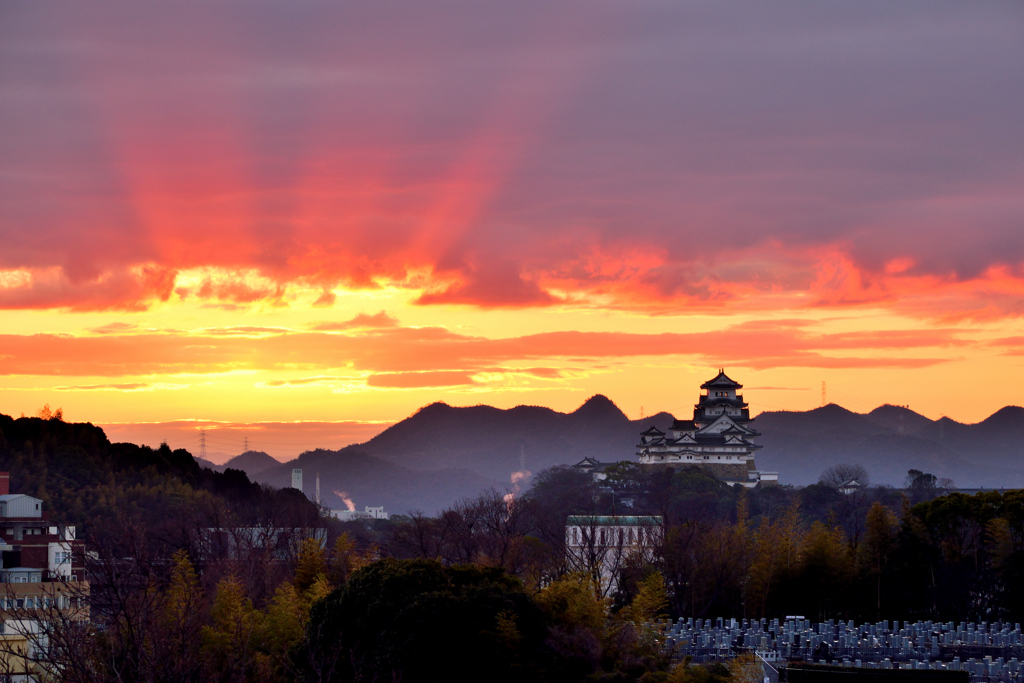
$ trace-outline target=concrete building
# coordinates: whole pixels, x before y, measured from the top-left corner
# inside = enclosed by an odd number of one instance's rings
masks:
[[[656,548],[661,544],[663,537],[663,519],[658,516],[629,516],[574,515],[567,517],[565,543],[567,563],[571,571],[589,573],[602,595],[609,595],[617,590],[622,570],[630,566],[646,564],[654,561]]]
[[[700,395],[691,420],[675,420],[667,433],[652,426],[641,434],[641,442],[637,446],[637,458],[640,463],[647,465],[696,466],[710,471],[724,481],[750,487],[760,484],[778,484],[778,472],[757,471],[753,453],[762,447],[750,440],[760,434],[751,426],[748,405],[737,392],[743,387],[720,370],[717,376],[700,385],[707,392]]]
[[[291,487],[297,489],[301,491],[303,490],[303,473],[302,469],[293,469],[292,472],[291,483]]]

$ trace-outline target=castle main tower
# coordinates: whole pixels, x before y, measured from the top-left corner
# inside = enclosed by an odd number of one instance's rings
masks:
[[[703,392],[694,407],[693,421],[675,420],[667,434],[653,426],[641,434],[641,443],[636,447],[639,463],[652,465],[695,466],[707,469],[728,483],[739,483],[747,487],[778,482],[778,473],[757,471],[753,452],[763,447],[750,440],[760,434],[751,425],[748,405],[738,391],[743,387],[720,370],[717,376],[701,385]]]

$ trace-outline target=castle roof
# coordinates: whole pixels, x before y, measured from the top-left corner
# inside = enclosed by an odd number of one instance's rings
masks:
[[[719,388],[733,388],[737,389],[742,388],[743,385],[731,379],[724,373],[724,369],[720,369],[718,375],[712,379],[702,384],[700,388],[703,389],[707,389],[712,387]]]

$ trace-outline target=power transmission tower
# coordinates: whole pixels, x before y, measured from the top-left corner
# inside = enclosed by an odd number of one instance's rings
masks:
[[[641,406],[640,411],[640,419],[643,419],[644,417],[644,406]]]
[[[204,460],[207,459],[206,444],[206,430],[201,428],[200,433],[200,450],[199,457]]]
[[[244,437],[243,453],[248,452],[249,450],[249,442],[248,437]]]
[[[822,381],[821,386],[821,406],[824,407],[828,404],[827,395],[827,385],[825,381]]]

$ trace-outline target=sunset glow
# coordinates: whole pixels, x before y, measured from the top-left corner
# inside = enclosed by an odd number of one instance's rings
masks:
[[[441,21],[426,4],[169,3],[150,6],[7,4],[0,17],[0,413],[31,414],[45,403],[62,407],[67,420],[101,423],[115,437],[196,449],[201,425],[220,433],[210,450],[236,455],[245,439],[276,457],[363,440],[426,404],[544,405],[567,412],[601,392],[633,418],[663,410],[686,415],[701,383],[719,366],[743,383],[752,411],[814,408],[823,398],[862,413],[886,402],[973,423],[1024,396],[1024,24],[1024,4],[971,6],[944,2],[742,5],[714,1],[679,6],[600,2],[550,8],[522,3],[452,6]]]

